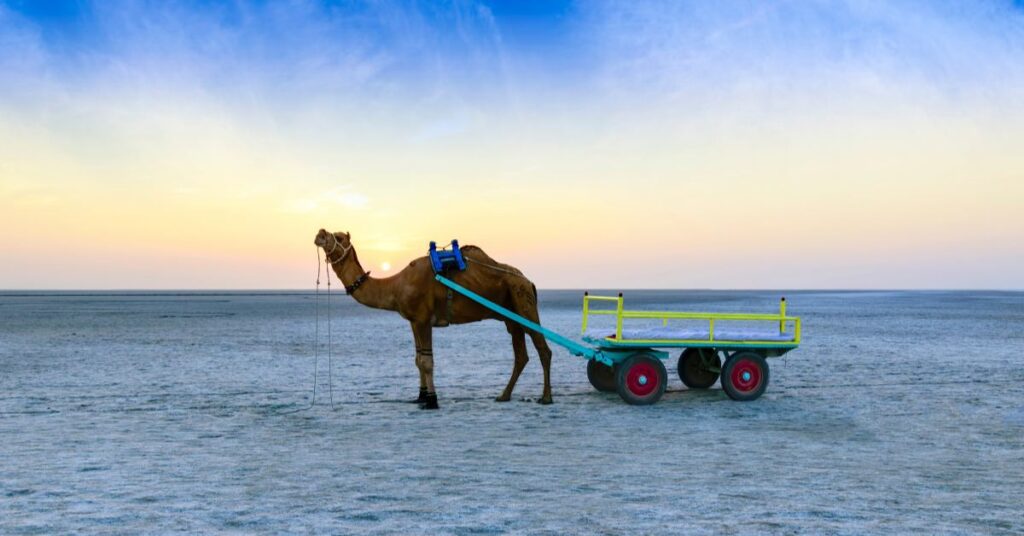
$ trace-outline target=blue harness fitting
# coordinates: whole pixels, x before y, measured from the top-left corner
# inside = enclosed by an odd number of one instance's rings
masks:
[[[458,244],[458,241],[453,239],[450,244],[451,249],[443,248],[438,250],[435,242],[431,241],[429,247],[429,255],[432,267],[435,274],[442,273],[448,269],[454,267],[459,271],[464,271],[467,267]]]

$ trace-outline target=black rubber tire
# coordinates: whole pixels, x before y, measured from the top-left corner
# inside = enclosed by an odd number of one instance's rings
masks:
[[[721,381],[723,389],[730,398],[739,401],[751,401],[760,397],[766,389],[769,382],[769,368],[765,358],[754,352],[743,351],[735,353],[727,359],[721,374]]]
[[[656,403],[661,398],[665,391],[667,383],[667,372],[661,360],[649,354],[643,353],[637,353],[627,358],[616,367],[616,389],[621,398],[626,402],[632,405],[648,405]]]
[[[597,391],[604,392],[616,392],[616,369],[606,365],[594,359],[589,359],[587,366],[587,373],[588,379],[592,385]]]
[[[681,354],[678,360],[677,371],[682,382],[690,389],[706,389],[712,386],[719,378],[719,372],[710,370],[708,364],[719,370],[721,364],[716,350],[707,348],[687,348]]]

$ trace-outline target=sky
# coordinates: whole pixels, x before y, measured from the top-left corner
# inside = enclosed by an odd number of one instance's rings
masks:
[[[316,272],[315,234],[321,228],[350,232],[363,264],[376,276],[391,275],[425,252],[430,240],[480,245],[495,259],[520,267],[540,288],[1024,289],[1024,2],[1004,0],[694,1],[244,1],[0,0],[0,289],[311,289]]]

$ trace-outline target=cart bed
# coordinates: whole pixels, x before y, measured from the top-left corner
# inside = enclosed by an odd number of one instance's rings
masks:
[[[654,341],[691,340],[710,340],[710,329],[669,327],[659,327],[635,328],[622,328],[622,340],[650,340]],[[793,333],[780,333],[776,330],[745,330],[734,329],[730,330],[715,330],[715,341],[728,342],[732,341],[739,342],[763,341],[772,342],[793,342],[794,337]],[[610,342],[616,342],[614,329],[590,329],[583,335],[589,339],[606,339]]]
[[[581,332],[584,340],[604,349],[691,347],[725,350],[756,349],[771,350],[770,355],[781,355],[800,344],[800,318],[786,315],[784,297],[780,302],[780,310],[775,314],[674,312],[625,310],[623,296],[595,296],[585,292],[583,302],[583,323]],[[588,326],[591,315],[605,315],[614,317],[614,327]],[[613,303],[615,308],[595,308],[596,303]],[[650,326],[651,321],[660,321],[661,326]]]

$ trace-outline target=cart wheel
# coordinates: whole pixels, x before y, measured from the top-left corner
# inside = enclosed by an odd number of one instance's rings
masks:
[[[616,389],[622,399],[632,405],[648,405],[653,404],[661,398],[666,388],[667,380],[667,373],[662,361],[648,354],[638,353],[629,357],[617,367],[616,376]]]
[[[589,359],[587,366],[587,375],[590,382],[597,391],[604,392],[612,392],[616,391],[616,367],[612,367],[600,362],[595,359]]]
[[[716,351],[712,349],[687,348],[680,355],[677,366],[679,377],[686,386],[692,389],[706,389],[712,386],[719,377],[720,361]]]
[[[769,366],[763,357],[753,352],[741,351],[728,358],[723,368],[721,376],[723,390],[731,399],[741,401],[749,401],[757,399],[765,390],[769,381]]]

